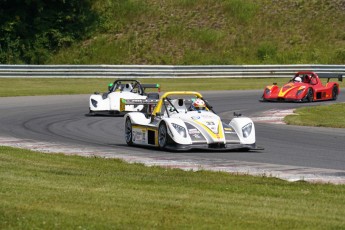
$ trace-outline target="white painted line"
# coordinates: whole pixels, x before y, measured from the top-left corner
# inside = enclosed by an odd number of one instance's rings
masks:
[[[263,112],[257,116],[255,117],[251,117],[251,118],[254,122],[263,123],[281,124],[285,124],[284,119],[285,116],[294,114],[294,109],[281,110],[273,109],[274,110],[270,110]]]

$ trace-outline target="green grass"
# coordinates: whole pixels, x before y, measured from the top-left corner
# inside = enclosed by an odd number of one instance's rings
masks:
[[[345,30],[336,28],[345,28],[345,6],[342,1],[336,0],[323,1],[319,0],[312,1],[294,0],[285,1],[267,0],[201,0],[197,1],[187,0],[155,0],[109,1],[97,0],[93,2],[93,10],[98,13],[100,17],[99,25],[89,38],[61,50],[46,61],[46,64],[170,64],[174,65],[209,64],[300,64],[304,63],[323,64],[343,64],[345,60]]]
[[[331,105],[322,105],[318,106],[310,107],[299,108],[295,110],[295,114],[286,116],[284,120],[287,124],[296,125],[307,126],[328,127],[341,128],[345,128],[345,103],[338,103]]]
[[[128,164],[116,159],[88,158],[55,154],[46,154],[0,146],[0,229],[172,229],[342,229],[345,225],[345,189],[344,185],[315,184],[305,183],[291,183],[271,178],[202,171],[195,172],[157,167],[145,167],[140,164]]]
[[[66,15],[49,7],[40,9],[37,17],[26,20],[19,17],[20,11],[16,14],[9,10],[9,17],[14,19],[4,22],[0,55],[3,64],[168,64],[172,65],[213,64],[345,64],[345,5],[343,0],[287,0],[283,1],[271,0],[126,0],[94,0],[84,2],[78,10],[66,9]],[[27,5],[34,8],[36,4],[29,0]],[[22,36],[30,29],[30,37]],[[70,4],[61,3],[65,8]],[[54,15],[58,15],[55,24]],[[79,24],[77,30],[72,28]],[[16,33],[12,34],[13,29]]]
[[[115,79],[12,79],[0,78],[0,97],[15,96],[49,95],[74,94],[91,94],[96,91],[101,92],[106,92],[107,90],[108,83],[113,82]],[[263,89],[268,84],[272,84],[273,81],[282,84],[288,81],[288,79],[274,78],[252,79],[248,78],[240,79],[229,78],[219,79],[204,79],[138,79],[142,83],[159,83],[161,87],[161,91],[184,90],[202,91],[209,90],[228,90]]]
[[[6,78],[0,78],[0,97],[17,96],[53,95],[91,94],[94,92],[106,92],[108,84],[115,79],[65,79],[35,78],[31,79],[17,78],[10,79]],[[288,82],[289,78],[208,78],[204,78],[200,79],[137,79],[142,83],[159,83],[161,87],[161,91],[164,92],[175,90],[211,91],[222,90],[264,90],[266,85],[271,85],[274,81],[280,86]],[[339,82],[341,88],[345,87],[345,82]]]

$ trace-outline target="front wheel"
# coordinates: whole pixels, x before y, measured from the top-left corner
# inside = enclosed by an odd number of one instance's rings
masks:
[[[125,127],[125,138],[127,145],[131,146],[132,144],[133,146],[133,141],[132,126],[131,121],[129,117],[126,118]]]
[[[313,89],[311,88],[309,88],[307,93],[306,98],[305,96],[306,101],[311,102],[314,100],[314,96]]]
[[[335,85],[334,84],[332,91],[332,100],[336,100],[338,95],[338,93],[339,91],[337,86]]]
[[[268,101],[264,98],[264,93],[259,101],[264,102]]]
[[[95,114],[96,113],[92,110],[91,109],[89,106],[89,113],[84,115],[89,116],[94,116]]]
[[[167,127],[165,123],[166,122],[161,122],[160,126],[159,124],[158,135],[158,144],[161,149],[164,149],[166,146],[168,142],[168,134]]]

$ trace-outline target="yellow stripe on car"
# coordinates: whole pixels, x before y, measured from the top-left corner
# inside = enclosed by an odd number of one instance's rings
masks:
[[[211,135],[212,138],[217,139],[222,139],[224,138],[224,134],[222,124],[221,126],[221,122],[219,119],[218,129],[218,133],[214,133],[211,129],[202,123],[198,121],[194,121],[203,127],[206,132],[207,130],[207,133]]]

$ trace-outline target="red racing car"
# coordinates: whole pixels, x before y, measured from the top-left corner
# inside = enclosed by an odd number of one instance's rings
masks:
[[[283,87],[279,88],[276,83],[266,86],[263,93],[261,101],[283,101],[304,102],[308,102],[326,100],[336,100],[340,91],[338,82],[329,82],[330,78],[338,78],[339,81],[343,81],[342,80],[344,73],[317,73],[309,71],[302,71],[296,73],[294,77],[286,84]],[[327,82],[325,85],[321,82],[321,78],[328,78]]]

